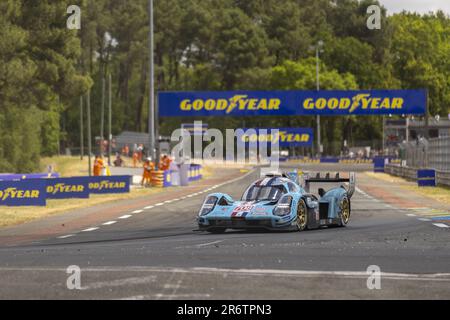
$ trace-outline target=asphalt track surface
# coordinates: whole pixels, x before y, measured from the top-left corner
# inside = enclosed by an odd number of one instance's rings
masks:
[[[405,209],[397,208],[358,190],[352,198],[352,217],[346,228],[327,228],[302,232],[261,232],[229,231],[224,234],[216,235],[196,231],[195,217],[207,192],[174,201],[169,201],[133,214],[126,212],[113,223],[103,225],[98,229],[79,232],[68,237],[43,239],[27,245],[0,247],[0,299],[311,299],[450,299],[450,242],[449,229],[441,228],[409,218]],[[219,187],[215,191],[226,192],[238,200],[244,190],[256,177],[257,173],[251,173],[240,179]],[[66,283],[69,275],[65,272],[70,264],[81,267],[81,290],[68,290]],[[379,266],[381,273],[381,289],[368,290],[366,269],[371,265]],[[306,169],[327,170],[350,169],[342,167],[308,165]]]

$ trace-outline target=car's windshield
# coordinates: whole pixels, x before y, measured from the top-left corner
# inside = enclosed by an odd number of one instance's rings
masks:
[[[254,185],[247,189],[243,196],[241,200],[247,201],[264,200],[277,201],[282,195],[286,193],[286,189],[281,185],[273,186],[258,186]]]

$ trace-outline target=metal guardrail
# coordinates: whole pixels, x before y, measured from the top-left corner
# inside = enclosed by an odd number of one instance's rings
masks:
[[[404,167],[397,165],[396,165],[389,164],[385,166],[385,172],[395,176],[397,176],[405,178],[412,180],[416,180],[417,178],[417,169],[409,167]]]
[[[402,177],[407,179],[417,181],[417,168],[406,167],[398,165],[389,164],[385,166],[385,172],[392,175]],[[450,171],[446,171],[436,170],[436,183],[439,185],[450,186]]]

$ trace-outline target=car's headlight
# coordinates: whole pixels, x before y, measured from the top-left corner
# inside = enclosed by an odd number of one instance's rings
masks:
[[[290,214],[291,210],[292,200],[293,200],[291,196],[287,196],[280,199],[280,200],[276,207],[273,210],[273,214],[279,216],[284,216]]]
[[[199,213],[199,216],[204,216],[212,212],[218,200],[219,199],[215,196],[209,196],[205,201],[203,204],[201,209]]]

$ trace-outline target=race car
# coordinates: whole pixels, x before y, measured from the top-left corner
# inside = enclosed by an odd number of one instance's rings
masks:
[[[229,229],[252,229],[256,228],[271,230],[293,230],[302,231],[308,229],[316,229],[325,226],[347,226],[351,213],[351,198],[355,189],[355,173],[350,173],[348,178],[341,178],[338,173],[332,178],[328,172],[325,177],[321,177],[319,172],[314,178],[310,178],[308,174],[299,174],[295,172],[277,174],[271,173],[253,183],[248,187],[239,201],[234,200],[229,195],[222,193],[214,193],[207,196],[198,214],[197,222],[200,230],[212,233],[222,233]],[[308,192],[312,183],[335,183],[342,184],[327,191],[322,188],[318,189],[318,196]],[[304,181],[299,183],[299,177]]]

